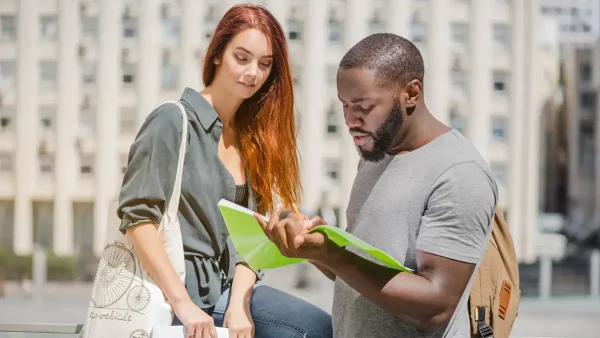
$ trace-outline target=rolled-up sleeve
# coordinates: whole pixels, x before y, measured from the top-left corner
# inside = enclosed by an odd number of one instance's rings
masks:
[[[237,251],[231,239],[231,237],[228,237],[227,242],[228,252],[229,250],[231,258],[230,260],[230,264],[234,269],[238,264],[242,264],[255,273],[257,282],[261,281],[264,277],[264,272],[261,270],[257,270],[252,268]]]
[[[123,233],[129,228],[144,223],[149,223],[159,224],[171,197],[175,179],[179,149],[183,130],[181,115],[178,107],[174,104],[163,104],[152,112],[144,122],[130,149],[127,168],[124,176],[119,198],[117,213],[121,220],[120,229]]]

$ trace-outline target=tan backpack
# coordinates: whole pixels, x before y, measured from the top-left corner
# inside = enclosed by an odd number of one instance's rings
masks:
[[[492,233],[488,247],[473,282],[468,305],[471,324],[471,337],[485,337],[503,338],[509,336],[518,313],[520,297],[518,262],[514,245],[508,226],[505,221],[503,210],[497,206],[494,217]]]

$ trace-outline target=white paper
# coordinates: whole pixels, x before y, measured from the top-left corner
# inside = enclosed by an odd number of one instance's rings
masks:
[[[152,338],[188,338],[187,333],[184,326],[164,326],[160,327],[154,327]],[[218,337],[214,338],[229,338],[229,331],[225,328],[221,328],[217,327],[216,329]]]

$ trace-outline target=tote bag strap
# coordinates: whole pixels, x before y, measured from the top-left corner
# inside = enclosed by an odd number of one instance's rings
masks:
[[[183,172],[183,168],[186,151],[187,144],[188,126],[188,121],[186,112],[184,108],[180,102],[176,101],[167,101],[164,103],[172,103],[178,106],[182,116],[182,123],[183,125],[181,142],[179,152],[176,176],[171,198],[170,198],[166,212],[171,215],[177,215],[180,200],[181,192],[181,188]]]

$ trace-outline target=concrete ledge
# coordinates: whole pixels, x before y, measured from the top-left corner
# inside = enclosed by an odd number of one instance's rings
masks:
[[[0,323],[0,332],[19,332],[42,333],[56,333],[79,334],[83,326],[82,324],[62,324],[40,323]]]

